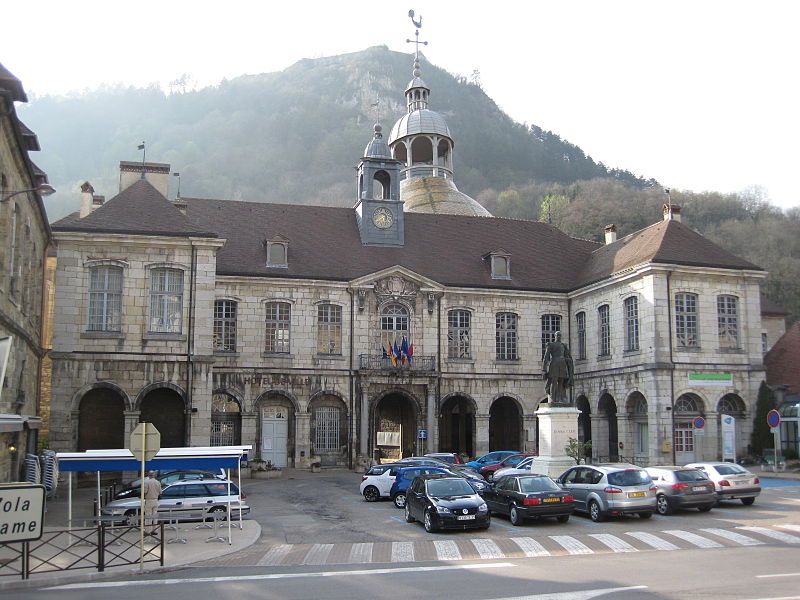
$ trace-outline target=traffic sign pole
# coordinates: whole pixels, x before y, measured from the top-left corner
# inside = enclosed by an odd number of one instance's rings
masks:
[[[778,465],[781,445],[780,432],[780,424],[781,420],[780,413],[776,410],[773,409],[768,412],[767,417],[767,424],[769,425],[774,436],[774,458],[773,471],[778,473]]]
[[[145,462],[155,457],[160,449],[160,434],[156,428],[152,423],[144,422],[140,422],[131,434],[129,449],[135,457],[141,461],[140,478],[140,557],[139,572],[143,574],[144,539],[145,495]]]

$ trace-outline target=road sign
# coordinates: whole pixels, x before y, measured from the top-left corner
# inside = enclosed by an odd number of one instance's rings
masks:
[[[704,417],[697,417],[693,420],[693,424],[694,428],[699,430],[703,429],[706,423],[706,422]]]
[[[768,412],[767,417],[767,424],[772,428],[777,428],[781,422],[781,418],[779,412],[773,409]]]
[[[137,460],[142,461],[148,461],[155,457],[160,448],[160,433],[152,423],[143,422],[138,424],[131,434],[129,449]]]
[[[43,485],[18,483],[20,484],[0,484],[0,544],[15,542],[38,540],[42,535],[44,519],[45,489]]]
[[[427,439],[427,430],[423,429],[422,429],[418,431],[418,438],[421,439]]]

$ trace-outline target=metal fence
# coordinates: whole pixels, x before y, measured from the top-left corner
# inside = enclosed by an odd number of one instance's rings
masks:
[[[39,540],[5,544],[0,544],[0,577],[17,576],[27,580],[33,575],[83,569],[95,569],[100,572],[110,567],[138,565],[142,554],[143,562],[164,564],[164,525],[160,524],[158,537],[146,536],[143,549],[140,554],[140,533],[138,528],[126,526],[104,526],[46,531]]]
[[[375,355],[361,354],[359,357],[359,370],[376,370],[392,372],[430,372],[435,370],[436,364],[434,356],[414,355],[410,362],[393,364],[390,358],[380,355]]]

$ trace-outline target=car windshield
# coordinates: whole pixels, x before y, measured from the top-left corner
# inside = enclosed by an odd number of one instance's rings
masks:
[[[617,486],[634,486],[648,484],[651,482],[651,477],[646,471],[639,469],[632,469],[628,470],[609,473],[608,480],[609,484]]]
[[[561,489],[548,477],[523,477],[519,479],[520,489],[523,493],[536,492],[557,491]]]
[[[731,464],[729,465],[716,465],[715,468],[720,475],[749,474],[749,471],[738,465]]]
[[[677,481],[684,482],[697,481],[704,480],[708,480],[707,476],[704,472],[697,470],[683,470],[681,471],[675,471],[675,476]]]
[[[428,492],[430,496],[435,497],[457,496],[464,495],[472,495],[475,493],[472,487],[464,479],[445,479],[441,480],[432,480],[428,482]]]

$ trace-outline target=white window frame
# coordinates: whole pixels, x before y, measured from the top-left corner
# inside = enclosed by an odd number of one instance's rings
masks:
[[[338,305],[329,303],[322,303],[317,305],[317,353],[323,355],[342,355],[342,307]]]
[[[159,267],[150,269],[150,308],[149,333],[182,333],[184,272],[180,269],[169,267]]]
[[[238,304],[235,300],[229,299],[216,299],[214,305],[213,338],[214,351],[223,352],[235,352],[237,341],[237,326]]]
[[[604,304],[599,306],[597,311],[598,317],[598,353],[600,357],[611,356],[610,323],[610,304]]]
[[[681,292],[675,294],[674,304],[675,314],[675,320],[676,342],[679,347],[688,348],[699,348],[698,320],[698,295],[690,292]]]
[[[469,310],[459,309],[453,309],[448,311],[448,358],[459,359],[471,359],[471,320],[472,314]]]
[[[577,343],[577,360],[586,360],[586,315],[585,311],[581,311],[575,314],[576,321]]]
[[[124,272],[122,267],[115,265],[97,265],[89,267],[89,300],[87,314],[87,332],[121,332],[122,297]]]
[[[503,361],[511,361],[518,360],[518,315],[511,312],[498,312],[495,317],[496,325],[496,359]]]
[[[735,350],[741,348],[740,343],[739,320],[739,301],[738,297],[731,295],[718,295],[717,300],[718,330],[719,338],[719,348],[724,349]]]
[[[265,304],[265,353],[272,354],[290,354],[291,330],[291,316],[292,310],[291,303],[283,301],[270,301]]]
[[[625,329],[626,351],[636,351],[640,349],[639,321],[638,300],[637,296],[630,296],[624,300],[623,305],[625,317]]]

